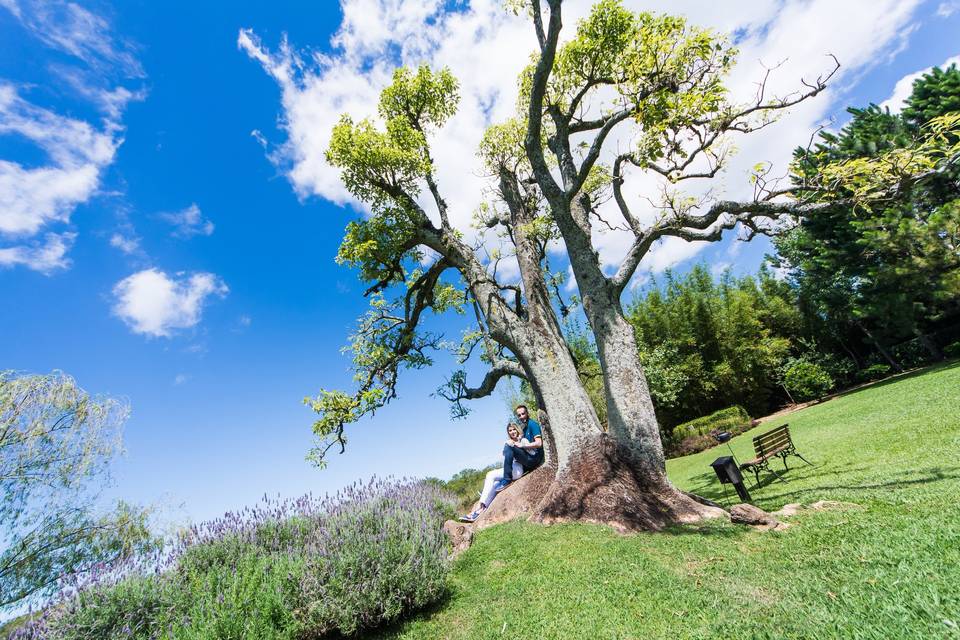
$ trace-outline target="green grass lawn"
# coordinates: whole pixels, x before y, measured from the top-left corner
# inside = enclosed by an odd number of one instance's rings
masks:
[[[960,638],[960,364],[955,363],[869,387],[772,421],[731,441],[738,459],[752,457],[751,437],[788,421],[798,450],[816,465],[812,468],[791,457],[786,483],[765,481],[753,494],[757,506],[772,511],[789,502],[811,503],[823,499],[857,503],[856,508],[802,513],[788,520],[796,524],[784,532],[763,533],[722,522],[664,533],[621,536],[602,526],[566,525],[544,527],[516,521],[479,532],[473,547],[456,561],[449,598],[433,609],[379,636],[386,638],[643,638],[918,638]],[[725,446],[668,462],[669,475],[679,486],[719,501],[725,497],[708,463],[728,451]]]

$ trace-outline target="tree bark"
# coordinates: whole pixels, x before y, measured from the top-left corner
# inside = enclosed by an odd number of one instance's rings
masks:
[[[862,330],[869,340],[875,347],[881,355],[885,359],[889,362],[896,372],[901,373],[903,372],[903,368],[900,364],[885,347],[867,328],[863,323],[858,320],[854,320],[856,326]]]
[[[724,515],[723,510],[701,504],[675,488],[667,479],[657,423],[636,351],[632,328],[621,315],[618,323],[613,317],[610,328],[597,332],[598,344],[602,341],[604,358],[614,375],[606,375],[605,379],[620,378],[608,384],[607,403],[618,414],[611,421],[611,433],[604,433],[593,406],[581,382],[570,352],[552,314],[530,309],[530,316],[543,318],[543,323],[527,322],[523,326],[501,327],[511,332],[511,349],[519,360],[542,408],[549,414],[549,421],[543,424],[547,459],[536,480],[525,481],[521,489],[504,494],[489,517],[498,521],[525,514],[539,522],[581,521],[608,524],[620,531],[659,530],[669,526]]]

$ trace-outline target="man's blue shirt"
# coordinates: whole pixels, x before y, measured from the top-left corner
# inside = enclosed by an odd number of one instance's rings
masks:
[[[523,436],[528,442],[533,443],[536,437],[542,437],[541,427],[534,419],[528,419],[527,423],[523,431]]]

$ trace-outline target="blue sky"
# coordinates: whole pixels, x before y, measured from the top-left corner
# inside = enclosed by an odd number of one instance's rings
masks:
[[[483,128],[512,109],[516,72],[533,43],[530,29],[489,0],[447,5],[434,1],[347,0],[335,3],[0,2],[0,247],[0,294],[6,303],[0,318],[0,367],[32,372],[67,371],[89,391],[127,398],[134,409],[125,431],[127,454],[117,465],[111,495],[162,505],[173,518],[207,518],[257,500],[261,495],[328,491],[369,475],[444,476],[494,460],[508,410],[502,394],[477,402],[469,419],[451,424],[445,403],[429,395],[453,367],[449,359],[402,378],[399,400],[350,431],[349,451],[320,472],[306,462],[312,415],[300,402],[321,387],[349,387],[348,359],[339,352],[355,319],[366,307],[355,274],[333,263],[343,226],[362,213],[321,159],[326,136],[339,112],[365,113],[396,63],[425,61],[450,66],[464,83],[464,106],[438,150],[441,181],[464,227],[483,183],[473,170],[472,147]],[[733,84],[748,87],[761,59],[768,64],[788,60],[777,72],[785,86],[824,67],[823,53],[836,52],[845,66],[831,89],[815,104],[785,118],[773,135],[740,146],[745,165],[766,158],[780,163],[825,118],[841,124],[845,105],[890,100],[900,79],[959,55],[960,7],[956,2],[874,2],[856,3],[770,2],[721,11],[711,3],[672,3],[692,20],[736,33],[743,54]],[[644,270],[684,269],[697,260],[747,273],[755,269],[768,245],[727,241],[706,248],[666,246],[652,256]],[[619,239],[597,238],[606,261],[616,264]],[[723,187],[737,194],[744,181],[734,165]],[[453,319],[434,324],[455,337],[463,323]],[[571,3],[570,16],[584,13],[587,3]]]

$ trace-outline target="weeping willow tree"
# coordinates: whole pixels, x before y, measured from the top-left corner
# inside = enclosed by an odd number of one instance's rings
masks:
[[[313,429],[321,440],[312,455],[319,462],[331,447],[345,446],[344,428],[395,399],[399,371],[428,366],[442,339],[421,327],[426,314],[464,313],[477,321],[457,348],[463,359],[477,355],[489,369],[473,386],[463,371],[454,372],[440,392],[462,414],[464,401],[488,396],[505,376],[525,380],[550,418],[546,432],[548,464],[537,473],[536,490],[515,493],[537,521],[580,520],[608,523],[622,530],[652,529],[720,514],[674,487],[667,478],[658,427],[631,325],[625,317],[620,297],[644,256],[663,238],[716,242],[724,231],[738,227],[747,235],[764,233],[825,203],[798,197],[795,187],[780,189],[759,164],[753,177],[754,197],[742,202],[684,194],[683,184],[715,178],[730,159],[733,138],[765,127],[786,109],[821,92],[836,68],[785,97],[769,97],[764,79],[752,101],[736,102],[723,85],[737,53],[724,37],[673,16],[629,12],[617,0],[600,1],[563,45],[561,0],[534,0],[513,6],[529,16],[539,47],[519,79],[520,97],[515,118],[489,127],[479,147],[495,195],[478,210],[478,226],[502,237],[519,269],[519,284],[499,280],[494,259],[452,225],[430,146],[458,107],[458,82],[448,70],[400,68],[380,96],[378,122],[343,117],[335,127],[327,155],[351,193],[370,207],[371,215],[348,226],[338,260],[359,269],[372,304],[351,340],[357,387],[353,392],[323,390],[311,403],[319,415]],[[561,330],[555,282],[546,263],[551,241],[565,249],[599,357],[606,413],[603,429]],[[615,274],[605,273],[593,240],[597,225],[631,234],[632,242]],[[646,173],[659,175],[663,189],[644,200],[645,212],[624,186]]]

